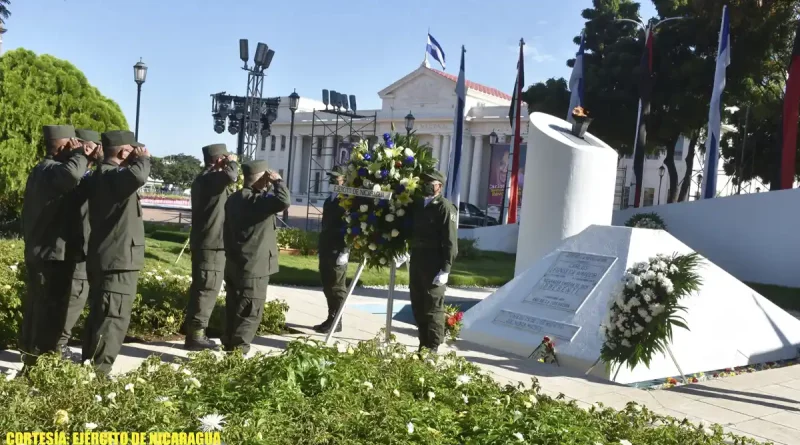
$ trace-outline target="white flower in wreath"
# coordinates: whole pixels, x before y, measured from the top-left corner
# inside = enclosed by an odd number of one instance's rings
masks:
[[[362,230],[366,230],[367,228],[368,227],[366,222],[362,222],[360,225],[360,226]]]
[[[405,186],[405,185],[409,184],[410,180],[409,178],[404,178],[399,181],[400,184]]]
[[[624,347],[631,347],[631,343],[626,339],[624,339],[621,341],[621,345]]]
[[[386,264],[387,261],[386,258],[382,257],[379,259],[379,263],[382,264]]]
[[[405,148],[403,152],[403,154],[407,157],[409,157],[414,156],[414,152],[409,148]]]
[[[664,312],[665,311],[665,307],[661,304],[656,303],[650,306],[650,311],[652,315],[652,316],[656,316]]]
[[[641,261],[643,262],[637,262],[634,266],[634,268],[638,270],[643,272],[649,270],[650,266],[648,262],[647,262]]]
[[[374,184],[372,190],[375,192],[379,192],[382,190],[380,184]],[[380,200],[376,198],[374,201],[376,201],[375,204],[377,205],[380,201]]]
[[[385,216],[385,220],[388,222],[393,222],[395,220],[395,216],[392,214],[390,213]]]
[[[640,308],[637,312],[642,318],[645,318],[649,316],[649,314],[644,308]]]
[[[396,214],[401,217],[405,215],[405,210],[401,208],[399,209],[397,209]]]
[[[382,177],[381,172],[380,170],[376,170],[373,174],[376,179],[381,179]]]
[[[608,342],[607,345],[611,350],[615,349],[616,348],[616,344],[612,342]]]
[[[648,323],[652,321],[652,316],[651,318],[648,314],[648,316],[644,317],[645,323],[646,321]]]
[[[368,211],[368,206],[365,204],[364,204],[359,207],[360,212],[364,213]]]
[[[654,271],[650,270],[647,271],[642,274],[642,279],[645,281],[651,281],[655,279],[656,279],[657,275]]]
[[[679,272],[679,268],[674,264],[671,264],[669,267],[669,273],[673,273],[671,274],[677,273]]]
[[[643,300],[648,303],[653,299],[655,295],[654,294],[651,288],[645,288],[641,290],[641,295]]]
[[[631,307],[638,306],[642,303],[640,301],[637,297],[633,297],[629,299],[629,306]]]
[[[674,286],[671,281],[669,281],[665,283],[664,282],[663,286],[667,294],[672,294],[674,290]]]
[[[373,251],[377,250],[377,245],[373,243],[370,243],[368,247],[371,251]]]
[[[348,215],[349,216],[345,216],[345,221],[348,223],[352,222],[351,221],[351,217]]]
[[[668,270],[668,266],[663,260],[659,260],[657,263],[659,270],[666,271]]]
[[[628,329],[629,330],[625,330],[623,335],[627,338],[631,337],[633,333]]]
[[[391,237],[395,237],[399,236],[399,231],[397,229],[393,229],[391,233]]]
[[[364,179],[362,183],[363,186],[367,188],[371,187],[373,183],[369,180],[368,179]]]

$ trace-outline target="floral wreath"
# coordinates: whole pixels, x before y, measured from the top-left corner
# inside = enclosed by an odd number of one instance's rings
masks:
[[[682,298],[699,289],[701,282],[696,270],[700,260],[698,254],[693,253],[685,255],[674,254],[670,257],[660,254],[644,262],[639,262],[627,270],[622,280],[622,288],[611,301],[608,314],[600,329],[604,339],[600,359],[607,364],[626,364],[631,369],[642,362],[648,367],[655,353],[664,353],[672,339],[673,326],[689,329],[684,319],[676,313],[686,309],[678,304]]]
[[[345,239],[353,257],[365,260],[368,268],[381,268],[406,255],[408,248],[407,242],[412,223],[408,209],[415,200],[421,198],[420,175],[433,172],[435,162],[426,144],[421,146],[414,135],[391,137],[390,133],[384,133],[382,142],[370,146],[368,140],[363,140],[351,150],[344,186],[392,193],[391,199],[366,198],[357,196],[340,194],[340,205],[345,211]]]
[[[639,213],[631,216],[625,224],[628,227],[652,229],[666,230],[666,225],[662,218],[656,213],[653,212],[649,213]]]

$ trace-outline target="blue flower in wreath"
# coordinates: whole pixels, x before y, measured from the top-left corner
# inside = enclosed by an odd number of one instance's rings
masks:
[[[414,158],[413,156],[407,156],[405,160],[405,163],[408,164],[413,164],[415,159]]]
[[[394,142],[390,140],[386,140],[388,141],[385,141],[385,145],[389,148],[393,148],[394,144]]]
[[[368,172],[367,168],[363,167],[362,167],[358,169],[358,175],[362,177],[363,177],[367,176],[369,172]]]
[[[359,217],[359,213],[356,211],[355,211],[350,214],[351,220],[356,221],[357,221]]]
[[[396,187],[396,191],[398,194],[403,193],[406,189],[405,185],[401,184],[398,184]]]
[[[390,133],[384,133],[383,136],[384,141],[388,141],[391,140],[391,136]]]
[[[367,222],[371,224],[374,224],[376,221],[377,223],[377,217],[374,213],[370,213],[367,218]]]
[[[378,238],[377,243],[380,245],[384,244],[388,241],[383,237],[382,236]]]
[[[379,200],[378,205],[378,207],[387,207],[388,205],[388,201],[386,200]]]
[[[360,234],[361,231],[360,227],[355,227],[351,228],[351,233],[352,235],[356,235]]]
[[[388,171],[385,169],[381,169],[380,172],[382,178],[386,178],[388,175]]]
[[[370,153],[366,153],[363,155],[363,159],[366,161],[370,161],[372,158],[371,154]]]

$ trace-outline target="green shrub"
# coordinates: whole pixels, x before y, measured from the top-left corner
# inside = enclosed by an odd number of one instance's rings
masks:
[[[647,213],[638,213],[632,216],[626,221],[625,226],[629,227],[640,228],[655,229],[666,230],[666,225],[662,218],[656,213],[651,212]]]
[[[319,236],[319,232],[311,232],[305,231],[295,228],[282,228],[277,230],[277,242],[279,247],[285,249],[295,249],[302,255],[309,255],[315,253],[317,248]]]
[[[0,379],[0,392],[4,401],[0,416],[0,431],[60,431],[70,435],[93,427],[98,431],[152,431],[193,432],[217,424],[223,443],[248,444],[367,444],[502,445],[515,443],[588,445],[625,443],[654,445],[689,444],[721,445],[729,438],[740,444],[757,442],[723,433],[720,425],[704,429],[672,418],[662,417],[631,402],[624,411],[592,407],[586,411],[576,404],[542,395],[535,378],[530,388],[501,386],[475,366],[452,354],[445,356],[424,356],[421,360],[398,344],[383,346],[376,341],[364,342],[343,352],[311,342],[292,341],[281,355],[256,355],[248,360],[238,353],[219,355],[207,351],[191,355],[190,360],[167,364],[154,355],[135,370],[113,379],[95,377],[91,368],[45,355],[27,378]],[[209,416],[217,415],[218,423],[209,420]]]
[[[458,238],[458,253],[457,257],[463,259],[472,259],[476,258],[480,255],[481,251],[477,247],[477,240],[473,239],[466,239]]]
[[[18,333],[21,325],[22,315],[22,300],[20,296],[25,292],[25,269],[23,259],[24,243],[20,240],[1,240],[0,245],[0,350],[16,345]]]

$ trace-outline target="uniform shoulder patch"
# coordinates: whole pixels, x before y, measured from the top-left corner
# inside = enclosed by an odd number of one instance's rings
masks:
[[[454,223],[456,222],[456,218],[455,214],[451,213],[449,215],[450,221]]]

